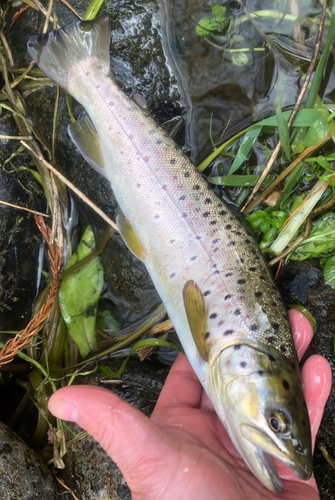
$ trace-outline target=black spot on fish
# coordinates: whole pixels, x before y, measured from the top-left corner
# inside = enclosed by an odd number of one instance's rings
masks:
[[[233,241],[232,241],[228,243],[227,246],[228,247],[230,247],[235,246],[235,242]]]
[[[158,144],[162,144],[162,140],[159,139],[155,142]]]
[[[185,218],[189,215],[187,213],[183,213],[182,216],[184,218]]]
[[[231,295],[229,294],[225,296],[224,299],[225,300],[227,300],[231,298]]]
[[[239,345],[235,345],[234,348],[234,350],[238,350],[242,347]]]
[[[271,362],[275,361],[275,357],[273,355],[269,355],[269,357],[268,357]]]
[[[262,376],[264,373],[264,371],[262,370],[258,370],[257,373],[258,375]]]
[[[227,224],[225,227],[225,229],[229,230],[233,227],[229,224]]]
[[[250,266],[249,271],[253,272],[256,271],[256,267],[251,267]]]
[[[269,343],[273,343],[275,339],[273,336],[269,336],[264,339]]]
[[[186,178],[190,177],[190,172],[186,172],[184,175],[185,179]]]
[[[266,279],[262,276],[259,276],[259,279],[263,281]]]
[[[176,160],[177,159],[173,158],[170,160],[170,164],[173,164],[171,165],[176,164]]]
[[[255,296],[257,297],[261,297],[262,296],[262,292],[261,291],[257,291],[256,293],[255,291]]]
[[[196,256],[192,256],[191,259],[191,261],[193,261],[198,257]]]
[[[209,338],[210,334],[210,332],[206,332],[205,337],[207,340]]]
[[[275,307],[279,306],[278,305],[278,303],[274,301],[273,300],[272,305]]]
[[[247,282],[243,279],[239,279],[237,282],[237,284],[240,284],[241,285],[246,283]]]
[[[218,316],[217,315],[216,313],[212,313],[209,317],[210,319],[214,319]]]
[[[242,233],[238,231],[234,233],[238,236],[241,236],[242,234]]]
[[[245,243],[250,244],[251,242],[248,238],[247,240],[246,238]]]
[[[289,390],[290,388],[289,384],[285,379],[283,382],[283,386],[285,390]]]
[[[219,215],[223,216],[227,215],[227,212],[223,210],[224,211],[220,211],[219,214]]]
[[[208,217],[210,214],[210,212],[204,212],[203,215],[203,217]]]
[[[234,315],[238,316],[238,315],[242,314],[241,313],[240,309],[236,309],[234,312]]]
[[[244,263],[244,259],[243,258],[239,258],[238,260],[237,258],[237,264],[243,264]]]
[[[214,273],[214,275],[220,274],[219,273],[219,271],[217,269]]]
[[[225,336],[226,336],[230,335],[234,333],[234,330],[230,329],[226,330],[223,334]]]
[[[278,323],[273,323],[272,326],[274,330],[279,330],[280,326]]]
[[[258,330],[258,326],[254,324],[252,325],[248,328],[252,331],[257,331]]]
[[[210,222],[211,225],[215,225],[217,222],[218,221],[214,220]]]
[[[225,277],[229,277],[233,276],[233,273],[231,272],[228,273],[227,274],[226,272]]]
[[[194,185],[193,188],[193,190],[199,190],[200,188],[200,186],[198,185]]]
[[[243,362],[240,362],[240,366],[243,368],[244,368],[248,365],[247,364],[245,361],[241,361]]]
[[[187,195],[182,195],[179,199],[180,201],[185,200],[186,196]]]
[[[219,249],[217,246],[214,250],[213,248],[213,252],[217,252]]]
[[[201,236],[196,236],[196,239],[199,240],[201,239]]]
[[[219,239],[215,239],[215,241],[214,239],[212,243],[214,244],[218,243]]]
[[[286,353],[287,352],[287,348],[284,346],[280,346],[280,350],[282,353]]]
[[[206,198],[204,202],[206,204],[211,204],[212,202],[210,198]]]
[[[206,291],[205,291],[203,295],[206,296],[208,296],[211,292],[212,291],[208,290]]]
[[[175,277],[176,273],[172,273],[170,276],[170,278],[171,278]]]

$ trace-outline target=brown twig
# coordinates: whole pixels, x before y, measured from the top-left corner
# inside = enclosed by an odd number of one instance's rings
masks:
[[[40,215],[44,217],[50,217],[49,215],[41,213],[41,212],[36,211],[23,207],[6,202],[0,200],[0,204],[6,205],[17,209],[27,211],[35,214]]]
[[[36,335],[40,332],[46,319],[47,319],[53,308],[54,302],[59,286],[59,279],[62,260],[58,247],[50,242],[50,229],[45,223],[43,217],[35,215],[35,220],[49,247],[48,255],[51,263],[51,270],[53,277],[52,285],[46,302],[34,318],[29,323],[25,329],[21,331],[12,339],[10,339],[0,351],[0,366],[11,362],[16,354],[22,350],[32,339]]]
[[[31,0],[42,13],[45,16],[47,16],[47,11],[44,7],[40,2],[39,0]],[[53,24],[55,21],[54,19],[50,14],[49,19]],[[60,29],[60,27],[57,23],[57,28]]]
[[[319,53],[321,46],[323,32],[325,21],[327,7],[327,3],[328,2],[324,1],[317,38],[315,45],[314,52],[312,58],[305,76],[304,82],[300,91],[296,102],[293,108],[287,124],[290,128],[298,111],[304,95],[308,87]],[[279,140],[277,145],[272,154],[262,174],[258,180],[241,211],[243,212],[252,199],[259,189],[265,178],[269,172],[273,165],[276,159],[281,147],[281,141]]]

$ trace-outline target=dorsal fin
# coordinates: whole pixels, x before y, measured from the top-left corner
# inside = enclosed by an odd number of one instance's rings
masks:
[[[197,284],[192,280],[188,280],[183,289],[183,296],[184,304],[189,324],[194,340],[201,355],[204,360],[208,362],[208,355],[206,346],[207,317],[208,313],[203,295]]]

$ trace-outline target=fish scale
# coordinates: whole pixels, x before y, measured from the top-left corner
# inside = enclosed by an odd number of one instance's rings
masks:
[[[292,335],[286,309],[257,243],[240,219],[212,190],[188,159],[163,130],[117,87],[110,74],[109,61],[109,18],[105,13],[93,22],[77,22],[64,29],[40,38],[32,37],[27,50],[44,72],[61,85],[84,106],[94,126],[86,118],[69,127],[71,137],[86,159],[109,180],[124,215],[116,220],[127,245],[144,263],[176,329],[185,352],[234,444],[254,474],[271,490],[280,491],[281,483],[271,457],[278,458],[291,467],[297,476],[307,480],[311,474],[311,440],[308,415],[301,387]]]

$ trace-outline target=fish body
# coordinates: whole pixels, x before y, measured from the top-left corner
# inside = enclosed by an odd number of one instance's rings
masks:
[[[110,29],[108,15],[104,14],[92,22],[76,22],[66,28],[42,37],[32,37],[28,44],[28,52],[45,73],[62,86],[85,107],[91,121],[84,119],[69,127],[71,137],[86,159],[109,180],[123,213],[117,220],[122,235],[130,250],[143,261],[166,308],[189,360],[237,449],[258,479],[272,491],[280,491],[281,485],[271,457],[276,457],[288,465],[301,479],[309,479],[312,468],[311,436],[308,415],[301,387],[296,355],[286,309],[255,240],[242,223],[240,219],[211,189],[189,160],[164,131],[118,88],[110,73],[109,58]]]

